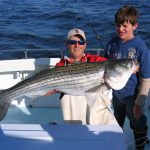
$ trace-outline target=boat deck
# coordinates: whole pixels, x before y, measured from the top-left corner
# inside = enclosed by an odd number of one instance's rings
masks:
[[[100,149],[107,150],[115,150],[117,149],[122,150],[126,150],[122,129],[118,126],[117,125],[111,126],[110,125],[104,126],[100,125],[96,126],[88,125],[53,125],[31,124],[1,124],[0,127],[1,130],[0,135],[1,147],[6,150],[12,150],[12,147],[17,150],[18,149],[27,150],[34,150],[32,149],[41,150],[41,149],[48,150],[50,149],[57,150],[63,149],[68,150],[84,150],[82,149],[91,150],[96,150],[100,148]]]
[[[56,106],[56,102],[55,105],[56,107],[46,107],[48,108],[42,107],[38,107],[38,104],[34,104],[33,107],[22,108],[20,107],[21,109],[17,108],[13,104],[9,110],[7,115],[3,121],[1,121],[1,124],[21,124],[35,124],[35,125],[39,124],[46,125],[49,123],[57,122],[59,127],[59,125],[62,125],[62,121],[63,121],[60,108],[58,102],[57,105],[59,106]],[[130,128],[129,123],[127,118],[125,124],[123,131],[123,135],[125,140],[126,147],[127,145],[127,150],[133,150],[135,149],[134,144],[134,140],[132,131]],[[148,125],[150,125],[150,110],[149,108],[150,104],[150,100],[149,98],[146,102],[146,112],[148,121]],[[150,144],[146,145],[145,150],[149,150],[150,148]],[[148,136],[150,139],[150,128],[149,126]]]
[[[135,149],[134,140],[133,133],[131,129],[130,128],[128,119],[126,119],[125,125],[123,130],[126,143],[127,147],[127,150],[134,150]],[[147,117],[147,123],[149,128],[148,131],[148,135],[147,135],[150,141],[150,94],[146,102],[146,103],[145,107],[146,105],[146,112],[145,110]],[[145,146],[145,150],[150,150],[150,144],[146,144]]]

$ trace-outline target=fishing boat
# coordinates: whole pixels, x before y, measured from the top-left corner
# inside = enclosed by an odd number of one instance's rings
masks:
[[[1,145],[5,150],[9,150],[13,148],[18,149],[32,149],[36,148],[36,150],[41,149],[47,150],[48,149],[55,149],[80,150],[85,148],[87,150],[95,150],[99,149],[112,150],[134,150],[134,145],[133,134],[129,126],[128,120],[126,120],[125,126],[123,130],[118,126],[114,125],[115,126],[105,125],[106,126],[98,125],[64,125],[63,122],[60,106],[59,93],[49,96],[34,95],[31,90],[31,95],[25,95],[17,99],[13,100],[11,104],[7,114],[4,119],[0,123],[0,137]],[[45,68],[55,66],[56,63],[62,58],[64,54],[62,50],[57,49],[53,50],[20,50],[0,51],[0,90],[7,89],[11,87],[35,73]],[[147,104],[146,111],[148,118],[148,123],[150,126],[150,95],[146,102]],[[89,49],[87,51],[93,54],[99,54],[101,50],[95,50]],[[147,150],[150,149],[150,145],[146,145],[145,149]],[[149,138],[150,136],[150,130],[149,132]]]

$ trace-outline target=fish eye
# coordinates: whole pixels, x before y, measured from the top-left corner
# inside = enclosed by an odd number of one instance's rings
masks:
[[[127,61],[122,63],[122,67],[126,68],[127,66],[127,69],[130,65],[130,63],[128,63]]]
[[[126,66],[126,63],[124,62],[123,61],[122,66]]]

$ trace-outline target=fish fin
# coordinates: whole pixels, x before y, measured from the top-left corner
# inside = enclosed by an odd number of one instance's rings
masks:
[[[8,109],[10,105],[10,103],[3,102],[5,103],[0,103],[0,121],[3,120],[7,113]]]
[[[100,86],[96,86],[92,88],[84,92],[87,93],[93,93],[99,91]]]
[[[102,109],[107,108],[112,111],[113,107],[112,109],[112,102],[110,98],[110,96],[103,93],[99,92],[100,93],[90,94],[85,96],[87,102],[90,108],[96,107],[94,105],[96,104],[98,107],[99,108],[102,110]],[[110,89],[109,92],[108,90],[107,93],[108,95],[108,91],[109,93],[110,95],[112,92]]]
[[[86,100],[88,104],[90,107],[91,109],[94,105],[98,95],[97,94],[96,92],[99,91],[100,86],[96,86],[86,91],[85,93],[87,93],[87,95],[85,95]]]
[[[1,94],[2,92],[1,90],[0,94],[0,117],[0,121],[3,120],[7,113],[9,107],[11,103],[11,101],[7,99],[5,95],[3,94]]]
[[[101,95],[101,93],[107,91],[111,89],[109,86],[104,83],[99,86],[96,86],[96,87],[89,89],[91,90],[86,91],[86,92],[90,93],[85,96],[85,97],[87,101],[87,102],[91,109],[93,107],[99,95],[100,97]]]
[[[108,85],[104,83],[100,84],[102,85],[96,86],[86,91],[85,93],[89,93],[100,92],[104,92],[111,89],[112,88]]]
[[[110,100],[107,100],[109,99],[104,96],[103,95],[101,91],[99,91],[99,92],[86,95],[85,97],[87,102],[90,107],[90,108],[94,108],[93,107],[96,102],[98,98],[98,97],[102,97],[101,98],[103,102],[103,104],[106,104],[106,106],[110,106],[107,104],[110,103]]]
[[[93,107],[97,99],[98,95],[97,93],[91,93],[93,94],[89,94],[85,95],[86,100],[88,104],[90,107],[91,109]]]

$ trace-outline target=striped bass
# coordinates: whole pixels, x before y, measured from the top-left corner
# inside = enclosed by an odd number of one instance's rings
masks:
[[[0,120],[2,120],[6,114],[10,104],[11,104],[12,100],[13,100],[19,97],[30,94],[43,94],[49,91],[50,90],[56,90],[67,94],[76,95],[86,95],[96,92],[94,93],[98,92],[102,85],[106,84],[111,88],[117,90],[123,88],[126,84],[132,73],[137,69],[139,65],[138,65],[137,61],[130,59],[121,59],[119,60],[110,60],[102,62],[88,63],[82,63],[69,65],[61,67],[57,67],[41,71],[30,77],[20,82],[14,86],[8,89],[0,91]]]

